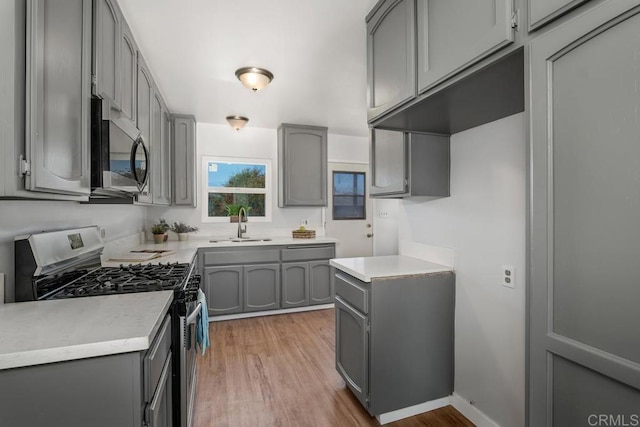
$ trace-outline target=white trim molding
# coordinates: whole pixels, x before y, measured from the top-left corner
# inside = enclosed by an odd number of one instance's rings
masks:
[[[499,425],[476,407],[456,393],[454,392],[451,398],[451,405],[474,424],[478,427],[500,427]]]
[[[225,315],[215,316],[209,316],[209,322],[213,322],[229,320],[248,318],[283,314],[299,312],[311,311],[334,308],[334,303],[317,305],[300,307],[285,309],[242,313]]]
[[[378,415],[376,418],[381,425],[387,424],[393,422],[420,414],[437,409],[450,405],[451,395],[446,397],[426,402],[408,407]]]

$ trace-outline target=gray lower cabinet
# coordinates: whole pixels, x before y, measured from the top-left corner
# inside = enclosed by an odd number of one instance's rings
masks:
[[[264,264],[244,266],[244,312],[269,310],[279,308],[280,304],[280,263]]]
[[[371,182],[370,193],[371,197],[403,197],[416,196],[445,197],[450,195],[450,141],[449,136],[373,129],[370,136],[371,174]]]
[[[368,93],[368,120],[370,121],[416,97],[416,5],[415,0],[387,0],[378,3],[366,18],[367,32],[367,71]]]
[[[333,269],[329,264],[329,260],[322,260],[318,261],[309,261],[309,305],[333,303],[334,298],[334,290]]]
[[[591,0],[529,0],[528,3],[529,10],[528,14],[529,20],[529,30],[536,30],[586,2]]]
[[[595,414],[607,414],[612,424],[637,424],[640,405],[640,344],[637,327],[640,323],[640,313],[637,304],[640,299],[639,240],[640,195],[638,180],[640,122],[637,118],[639,99],[637,90],[640,23],[640,9],[638,1],[605,1],[531,41],[530,49],[531,102],[530,109],[531,157],[528,308],[528,426],[572,426],[597,424]]]
[[[418,92],[421,93],[506,46],[513,43],[515,31],[512,27],[513,0],[478,0],[471,2],[464,0],[417,0],[417,70]],[[540,0],[533,0],[534,4]]]
[[[280,207],[311,206],[327,206],[327,201],[327,127],[286,124],[281,124],[278,128],[278,199]]]
[[[332,303],[334,294],[333,268],[329,264],[329,260],[335,256],[335,243],[330,243],[317,244],[268,246],[206,248],[200,249],[198,257],[203,281],[203,290],[207,297],[209,315],[213,316],[258,311]]]
[[[119,354],[40,365],[0,371],[0,409],[2,425],[21,427],[45,426],[86,427],[139,427],[143,425],[151,427],[172,426],[172,391],[171,323],[168,315],[147,351]]]
[[[196,122],[195,117],[187,115],[174,115],[172,117],[172,131],[173,135],[172,142],[172,193],[173,205],[196,207]]]
[[[309,282],[309,262],[297,262],[293,263],[282,263],[282,308],[289,308],[309,305],[310,298],[309,293],[310,289]]]
[[[244,305],[243,266],[239,265],[233,266],[204,267],[203,272],[203,289],[207,297],[208,309],[209,314],[213,316],[218,315],[239,313],[244,310]]]
[[[45,0],[31,0],[26,3],[26,117],[25,150],[19,162],[22,174],[15,175],[24,177],[24,189],[36,192],[67,194],[71,200],[86,199],[90,191],[90,158],[89,123],[91,84],[91,28],[92,2],[77,0],[53,3]],[[18,20],[19,13],[10,17]],[[17,157],[11,161],[18,163]]]
[[[336,368],[348,387],[371,415],[378,415],[449,396],[453,391],[453,367],[455,286],[453,273],[443,273],[376,279],[366,283],[342,271],[335,271]]]

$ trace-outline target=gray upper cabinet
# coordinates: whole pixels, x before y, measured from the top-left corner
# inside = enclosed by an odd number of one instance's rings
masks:
[[[268,310],[279,308],[280,302],[280,263],[274,263],[272,264],[263,264],[247,266],[244,267],[244,312]]]
[[[90,193],[90,153],[89,134],[91,83],[91,2],[76,0],[54,3],[43,0],[27,1],[26,80],[26,162],[22,162],[26,190],[86,196]]]
[[[142,56],[138,54],[137,77],[137,122],[141,137],[148,151],[153,154],[154,146],[154,142],[152,136],[152,116],[154,92],[154,85],[152,76]],[[152,183],[154,167],[153,162],[153,157],[151,154],[150,159],[150,164],[146,167],[150,174],[147,180],[147,184],[137,197],[138,202],[145,203],[153,203],[152,190]]]
[[[167,112],[164,102],[161,97],[160,93],[155,90],[152,100],[152,131],[151,138],[152,142],[151,159],[151,189],[153,205],[169,205],[171,202],[171,193],[170,188],[171,182],[171,153],[170,140],[167,136],[168,129],[167,124]]]
[[[120,107],[120,88],[121,30],[122,15],[115,0],[94,0],[95,9],[94,22],[94,37],[93,92],[97,96],[111,100],[116,107]]]
[[[586,425],[592,414],[613,414],[627,421],[638,412],[640,397],[640,343],[637,329],[640,319],[637,303],[640,299],[639,245],[640,190],[638,178],[640,122],[638,118],[638,57],[640,26],[640,9],[638,1],[609,0],[576,16],[533,40],[530,46],[530,147],[529,275],[528,292],[529,329],[528,334],[528,426],[564,426]]]
[[[196,207],[197,198],[196,191],[196,122],[195,117],[186,115],[172,115],[173,148],[172,153],[172,196],[174,205],[189,206]]]
[[[535,30],[545,25],[568,12],[577,7],[589,1],[590,0],[528,0],[529,14],[529,30]]]
[[[137,111],[136,107],[137,97],[137,59],[138,49],[129,27],[126,22],[122,20],[121,29],[122,27],[121,35],[120,88],[121,101],[120,104],[122,114],[136,124],[137,119],[136,115]]]
[[[368,120],[371,121],[416,96],[416,17],[415,0],[388,0],[378,3],[366,18],[367,32],[367,71],[368,93]]]
[[[470,2],[466,0],[417,0],[417,67],[418,93],[426,91],[447,78],[470,66],[514,41],[514,29],[512,28],[513,0],[479,0]]]
[[[282,124],[278,128],[278,160],[279,164],[278,177],[278,198],[280,207],[307,206],[327,206],[327,128],[313,126]]]
[[[371,197],[405,197],[414,196],[445,197],[450,195],[450,145],[448,136],[440,135],[402,132],[374,129],[371,133],[370,142],[371,164],[371,182],[370,193]]]

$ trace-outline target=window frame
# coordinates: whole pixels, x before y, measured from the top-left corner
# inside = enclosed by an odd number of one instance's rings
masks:
[[[204,223],[229,223],[231,218],[227,216],[213,217],[208,216],[209,193],[226,193],[265,194],[265,216],[248,216],[250,222],[272,222],[272,197],[273,193],[272,176],[272,159],[258,158],[231,157],[213,156],[201,156],[201,182],[202,186],[201,195],[203,200],[201,214],[201,221]],[[219,163],[246,164],[251,164],[264,165],[265,169],[265,188],[221,187],[208,187],[208,166],[210,162]]]
[[[332,220],[336,221],[351,220],[367,220],[367,210],[366,206],[367,204],[366,200],[367,196],[367,185],[366,172],[354,171],[348,171],[332,170],[331,189],[331,214]],[[361,197],[363,198],[363,217],[340,217],[336,218],[335,213],[335,196],[336,198],[335,189],[335,178],[336,174],[340,174],[363,175],[363,194],[361,195],[355,194],[350,196],[354,198]]]

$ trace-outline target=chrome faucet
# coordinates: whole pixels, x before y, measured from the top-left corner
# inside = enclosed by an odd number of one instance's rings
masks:
[[[244,213],[244,218],[247,219],[247,213],[244,207],[239,208],[238,217],[238,225],[237,238],[243,238],[243,234],[247,232],[247,226],[245,225],[243,229],[242,225],[243,215]]]

